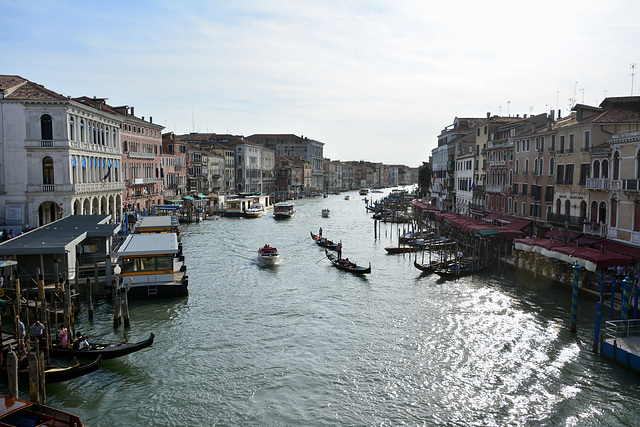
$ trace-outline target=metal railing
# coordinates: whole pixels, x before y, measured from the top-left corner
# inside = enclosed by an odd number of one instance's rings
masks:
[[[605,334],[606,338],[611,339],[615,339],[624,337],[635,336],[640,336],[640,322],[635,319],[630,320],[614,320],[616,321],[609,320],[605,322]]]

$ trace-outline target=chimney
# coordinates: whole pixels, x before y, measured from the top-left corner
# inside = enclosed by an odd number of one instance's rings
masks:
[[[152,123],[153,123],[152,116],[149,117],[149,122]]]
[[[132,105],[130,108],[130,114],[133,116],[135,116],[134,112],[134,108]]]
[[[554,121],[555,119],[555,110],[550,110],[550,114],[549,117],[551,121]]]
[[[490,112],[485,113],[487,114],[487,118],[490,118],[491,114]]]
[[[558,113],[558,121],[561,117],[561,111],[559,108]]]

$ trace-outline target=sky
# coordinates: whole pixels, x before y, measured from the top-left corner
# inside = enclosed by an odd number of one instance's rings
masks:
[[[545,113],[555,109],[565,116],[576,102],[597,106],[607,96],[640,96],[640,63],[640,1],[563,0],[559,1],[395,0],[232,0],[224,1],[154,0],[64,1],[0,0],[0,74],[18,75],[64,95],[106,97],[110,106],[133,105],[136,113],[176,133],[207,132],[248,136],[254,134],[293,134],[324,142],[324,157],[336,160],[361,160],[416,167],[427,161],[440,133],[458,117],[486,117],[486,113],[508,116]]]

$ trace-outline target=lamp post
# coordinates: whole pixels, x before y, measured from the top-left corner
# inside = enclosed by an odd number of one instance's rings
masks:
[[[120,323],[120,319],[121,303],[119,286],[119,276],[122,270],[119,264],[116,264],[114,268],[114,272],[116,279],[116,286],[114,292],[114,310],[113,325],[114,329],[117,329]]]

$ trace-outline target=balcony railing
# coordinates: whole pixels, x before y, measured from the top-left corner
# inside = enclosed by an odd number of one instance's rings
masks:
[[[624,179],[623,182],[623,188],[621,188],[625,191],[639,191],[640,189],[639,183],[640,181],[639,179]]]
[[[40,145],[42,147],[53,147],[54,145],[54,141],[52,140],[41,140]]]
[[[43,185],[42,187],[42,191],[45,192],[54,192],[55,190],[55,185]]]
[[[609,190],[610,184],[610,182],[608,178],[588,178],[586,179],[586,183],[585,185],[587,190]]]
[[[547,220],[550,222],[562,224],[566,222],[570,225],[575,227],[579,227],[582,229],[584,223],[585,217],[579,217],[568,215],[553,213],[547,213]]]
[[[133,152],[129,151],[127,154],[129,158],[148,159],[155,159],[156,155],[152,153],[137,152]]]
[[[506,190],[506,186],[504,185],[488,185],[486,186],[487,192],[496,193],[504,193]]]

